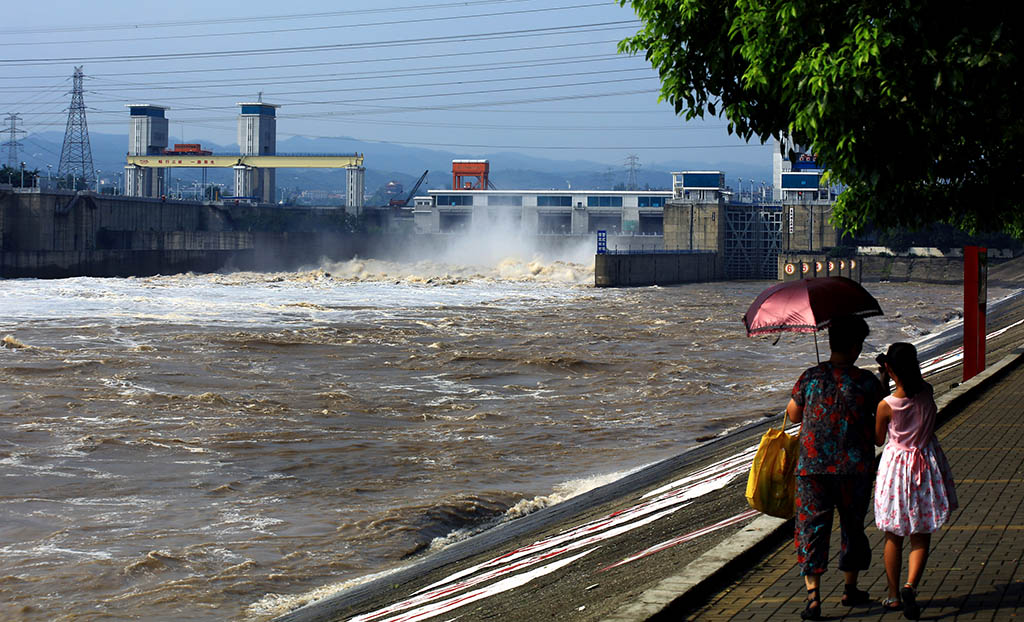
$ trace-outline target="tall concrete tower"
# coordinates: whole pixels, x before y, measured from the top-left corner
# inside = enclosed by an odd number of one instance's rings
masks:
[[[358,165],[345,166],[346,174],[346,197],[345,201],[346,213],[357,216],[362,214],[364,204],[365,176],[365,168]]]
[[[168,146],[168,121],[165,116],[166,107],[147,104],[129,104],[131,125],[130,130],[128,155],[138,156],[162,154],[164,149]],[[125,194],[132,196],[157,197],[166,194],[165,168],[145,168],[130,164],[125,167]]]
[[[238,141],[241,155],[276,155],[276,110],[279,106],[258,101],[239,103],[240,111],[238,122]],[[235,166],[235,192],[236,196],[254,197],[263,202],[275,202],[276,188],[276,169]]]

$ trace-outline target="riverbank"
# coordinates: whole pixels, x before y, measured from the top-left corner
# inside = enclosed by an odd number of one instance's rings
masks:
[[[748,529],[755,516],[747,511],[742,492],[752,451],[765,428],[776,422],[773,417],[751,425],[577,498],[492,530],[378,580],[342,592],[278,617],[289,622],[320,620],[416,620],[451,612],[462,620],[555,618],[559,619],[602,620],[621,613],[619,609],[654,594],[666,605],[679,595],[658,587],[666,578],[680,574],[697,559]],[[1018,296],[990,309],[988,361],[1000,360],[1024,342],[1024,299]],[[922,360],[955,348],[958,335],[954,327],[929,339],[921,348]],[[959,367],[952,364],[929,377],[939,394],[959,385]]]

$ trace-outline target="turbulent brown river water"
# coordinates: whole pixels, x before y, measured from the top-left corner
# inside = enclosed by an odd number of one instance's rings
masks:
[[[607,290],[594,289],[592,269],[578,264],[507,261],[490,268],[356,261],[293,273],[192,275],[145,278],[0,281],[0,471],[0,620],[263,620],[355,581],[410,563],[410,557],[593,487],[782,408],[798,372],[815,361],[811,335],[785,336],[778,342],[746,339],[739,318],[766,281]],[[956,313],[960,291],[954,287],[912,284],[870,284],[888,315],[874,319],[866,353],[929,332]]]

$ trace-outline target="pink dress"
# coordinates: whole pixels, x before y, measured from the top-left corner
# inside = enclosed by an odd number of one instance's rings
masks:
[[[903,536],[918,533],[932,533],[948,520],[950,514],[958,505],[951,469],[934,433],[936,414],[936,408],[931,387],[927,385],[913,398],[884,397],[893,412],[888,428],[888,439],[883,451],[876,478],[874,513],[876,526],[883,531]]]

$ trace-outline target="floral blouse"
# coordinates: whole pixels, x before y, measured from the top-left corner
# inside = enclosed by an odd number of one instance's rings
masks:
[[[800,437],[800,453],[797,469],[797,475],[835,474],[840,475],[874,474],[874,424],[877,405],[883,395],[881,384],[874,374],[854,366],[836,366],[829,362],[824,362],[803,372],[792,391],[792,399],[803,408],[803,419]]]

